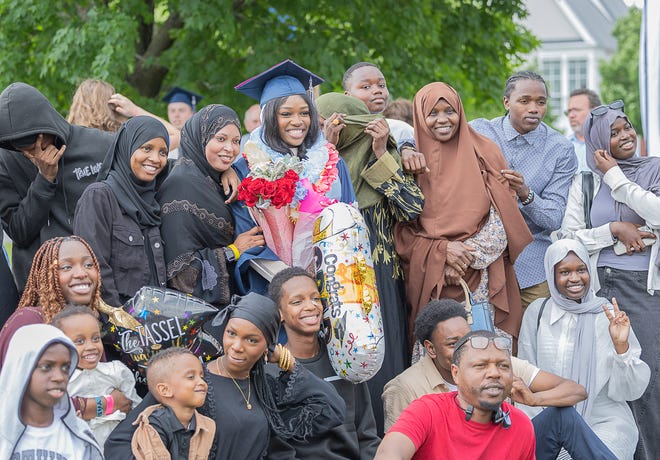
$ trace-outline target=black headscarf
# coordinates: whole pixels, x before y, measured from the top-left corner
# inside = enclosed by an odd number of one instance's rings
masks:
[[[172,279],[194,264],[201,258],[213,266],[213,271],[207,267],[207,272],[222,277],[227,275],[227,267],[215,266],[213,250],[230,245],[234,239],[234,230],[233,219],[220,182],[220,172],[214,170],[208,163],[205,153],[206,145],[219,130],[230,124],[236,126],[240,132],[240,123],[237,115],[231,108],[221,105],[210,105],[203,108],[187,121],[182,131],[180,150],[181,157],[158,191],[157,199],[162,209],[161,234],[165,243],[164,248],[168,279]],[[229,289],[226,282],[219,280],[207,282],[203,293],[195,291],[194,295],[200,296],[215,305],[229,303]],[[197,269],[204,272],[203,262]]]
[[[205,155],[205,149],[207,144],[219,130],[230,124],[236,125],[240,133],[241,128],[239,118],[235,111],[225,105],[211,104],[202,109],[186,122],[182,130],[179,150],[181,156],[188,158],[193,161],[198,168],[206,175],[210,177],[217,183],[219,183],[221,173],[213,169],[209,164]]]
[[[160,225],[160,206],[155,198],[157,179],[149,182],[139,181],[132,172],[130,164],[132,155],[142,145],[152,139],[159,138],[164,139],[169,149],[169,135],[164,125],[159,121],[151,117],[139,116],[131,119],[123,124],[118,132],[113,145],[107,153],[96,180],[106,182],[111,188],[122,210],[144,229]],[[167,174],[167,167],[159,175]]]
[[[278,308],[270,298],[252,292],[242,297],[236,295],[232,297],[232,302],[217,314],[212,323],[213,326],[220,326],[224,332],[229,319],[236,318],[244,319],[255,325],[263,334],[267,342],[269,351],[273,351],[276,341],[280,325],[280,316]]]
[[[265,372],[263,360],[259,358],[249,374],[256,394],[260,401],[274,435],[285,440],[292,439],[304,443],[314,432],[319,433],[335,427],[328,425],[328,397],[319,387],[317,379],[308,377],[312,374],[297,363],[287,376],[269,380]],[[270,298],[254,293],[250,293],[242,297],[234,296],[231,303],[216,315],[212,324],[224,332],[230,318],[240,318],[251,322],[263,333],[270,351],[274,349],[280,324],[280,314],[277,306]],[[210,380],[206,405],[213,408],[215,393],[212,388],[213,384]]]

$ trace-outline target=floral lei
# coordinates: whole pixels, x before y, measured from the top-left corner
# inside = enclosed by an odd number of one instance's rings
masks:
[[[263,208],[273,205],[278,208],[287,204],[292,208],[296,209],[309,192],[302,182],[307,179],[313,190],[318,193],[323,195],[329,190],[338,176],[337,164],[339,160],[339,154],[333,144],[327,142],[323,136],[318,136],[316,141],[307,152],[307,159],[301,160],[294,156],[277,152],[261,141],[261,128],[252,132],[250,139],[246,144],[243,155],[247,160],[250,172],[240,185],[238,198],[244,200],[249,207],[255,206]],[[283,199],[273,188],[292,192]],[[274,196],[278,197],[273,201]]]

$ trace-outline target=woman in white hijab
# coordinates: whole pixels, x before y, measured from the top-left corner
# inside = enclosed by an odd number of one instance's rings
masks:
[[[640,359],[641,347],[630,326],[630,322],[625,312],[620,311],[614,297],[611,304],[606,299],[597,297],[591,285],[591,275],[587,250],[578,241],[565,239],[553,243],[546,252],[544,264],[551,297],[534,301],[525,312],[519,338],[518,356],[547,371],[578,382],[587,389],[589,397],[576,407],[596,434],[618,458],[624,460],[633,458],[638,439],[638,430],[627,402],[638,399],[647,387],[651,369]],[[532,416],[537,413],[525,406],[523,410]]]

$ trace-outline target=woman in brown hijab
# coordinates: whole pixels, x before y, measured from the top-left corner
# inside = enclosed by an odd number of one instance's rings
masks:
[[[407,297],[411,307],[409,322],[410,332],[418,312],[433,298],[450,298],[462,301],[464,297],[459,281],[462,277],[474,293],[475,300],[489,300],[495,309],[495,325],[516,337],[518,333],[522,316],[522,309],[513,264],[517,256],[533,238],[518,208],[514,195],[500,171],[508,167],[503,155],[495,143],[475,131],[468,125],[459,95],[454,89],[445,83],[435,82],[424,86],[414,97],[414,123],[417,148],[424,153],[430,172],[418,176],[418,182],[426,198],[424,209],[418,219],[410,223],[398,224],[395,230],[395,242],[405,273]]]

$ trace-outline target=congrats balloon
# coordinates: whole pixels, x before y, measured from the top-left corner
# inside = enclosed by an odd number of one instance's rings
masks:
[[[382,320],[366,224],[358,210],[346,203],[335,203],[324,209],[316,221],[313,236],[316,264],[316,277],[320,292],[325,302],[324,315],[325,335],[330,361],[336,373],[343,378],[354,383],[360,383],[373,377],[381,367],[384,356],[384,341]]]
[[[143,287],[134,296],[121,307],[123,314],[111,314],[106,329],[104,342],[113,347],[120,353],[121,359],[134,373],[137,383],[146,384],[146,364],[150,357],[160,350],[174,346],[187,348],[204,361],[209,361],[220,354],[220,344],[201,329],[205,322],[213,319],[217,311],[215,307],[195,297],[177,291],[155,287]]]

